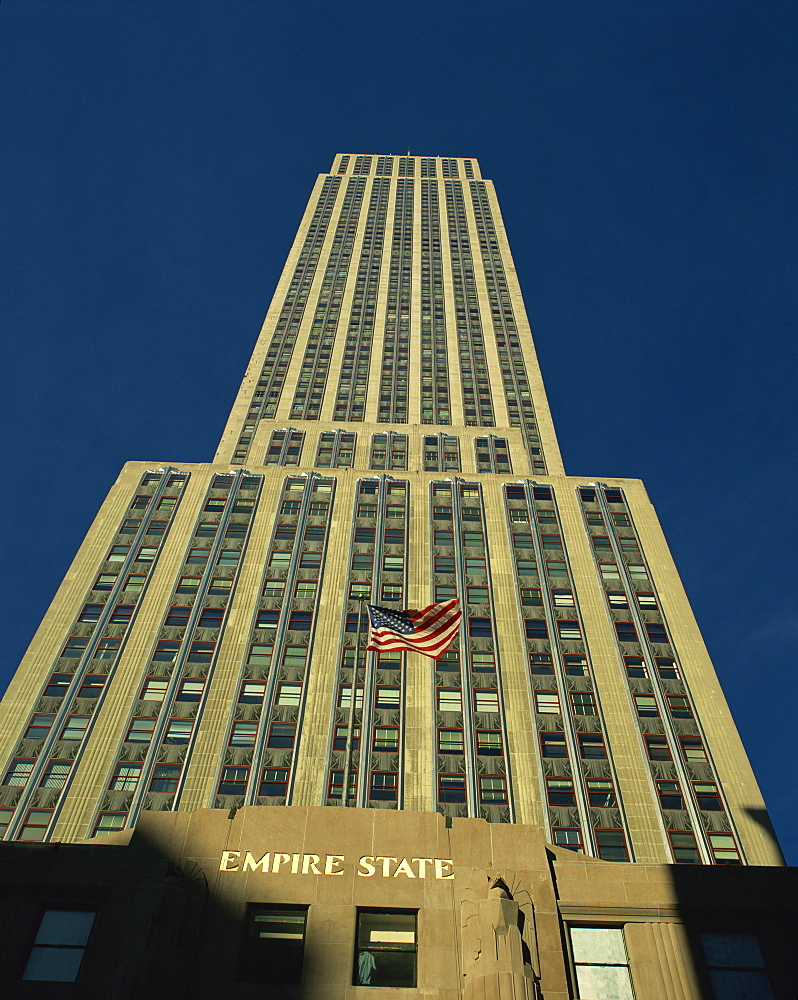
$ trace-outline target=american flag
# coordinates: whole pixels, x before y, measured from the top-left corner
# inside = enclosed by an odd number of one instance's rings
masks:
[[[366,649],[379,651],[408,650],[416,651],[435,659],[439,658],[448,648],[457,633],[461,618],[458,599],[431,605],[421,610],[408,609],[401,612],[377,606],[367,605],[370,627],[369,641]]]

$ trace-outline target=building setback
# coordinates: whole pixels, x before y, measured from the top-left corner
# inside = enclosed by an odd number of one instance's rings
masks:
[[[212,464],[128,462],[110,491],[5,696],[0,712],[2,861],[17,946],[3,960],[20,996],[55,969],[61,996],[144,996],[166,972],[138,926],[171,896],[183,901],[159,917],[178,939],[184,910],[197,941],[221,935],[225,957],[199,959],[190,996],[262,996],[253,983],[271,982],[279,996],[348,997],[385,985],[404,996],[594,998],[696,997],[790,997],[797,990],[774,945],[796,915],[775,887],[794,883],[794,872],[752,869],[784,864],[765,807],[645,489],[639,480],[565,475],[495,190],[474,159],[340,154],[317,180]],[[365,602],[397,610],[456,599],[464,612],[458,638],[437,662],[414,653],[365,652]],[[145,907],[148,873],[158,870],[161,887]]]

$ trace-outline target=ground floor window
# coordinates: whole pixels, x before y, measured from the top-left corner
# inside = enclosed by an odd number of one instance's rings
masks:
[[[358,911],[357,930],[357,943],[353,984],[357,985],[381,987],[416,987],[416,913],[405,911],[383,911],[362,909]]]
[[[634,1000],[634,996],[628,964],[623,931],[621,927],[569,927],[573,958],[575,966],[578,997],[593,1000]]]
[[[301,982],[307,907],[282,907],[255,904],[248,906],[246,933],[237,980],[245,982],[297,984]]]
[[[29,981],[76,982],[95,917],[95,911],[46,910],[42,917],[22,978]]]

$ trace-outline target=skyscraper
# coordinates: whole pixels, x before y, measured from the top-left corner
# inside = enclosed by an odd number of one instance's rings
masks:
[[[496,194],[475,159],[341,154],[315,185],[212,464],[136,460],[123,467],[2,702],[0,812],[6,841],[75,841],[134,827],[143,813],[283,805],[416,811],[539,827],[548,843],[603,860],[730,865],[782,863],[763,803],[645,489],[638,480],[565,475]],[[366,653],[358,638],[363,600],[390,608],[419,607],[455,598],[464,612],[458,639],[437,662],[413,653]]]

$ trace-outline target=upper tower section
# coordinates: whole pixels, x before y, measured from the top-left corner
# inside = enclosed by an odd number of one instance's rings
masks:
[[[471,428],[474,435],[500,435],[514,454],[513,468],[522,469],[526,458],[531,474],[559,474],[564,472],[526,313],[493,183],[483,178],[477,161],[472,158],[345,154],[336,155],[331,170],[317,179],[218,448],[215,461],[250,466],[264,464],[272,430],[291,426],[299,431],[340,429],[388,431],[387,425],[422,425],[424,434],[445,436]]]

